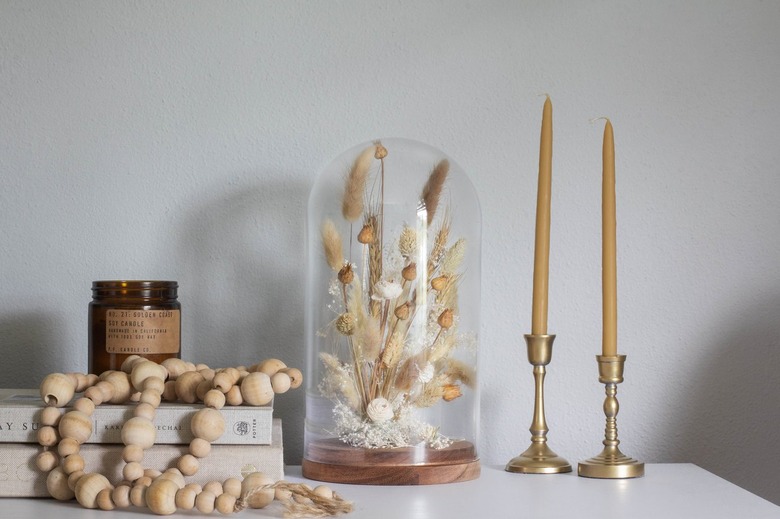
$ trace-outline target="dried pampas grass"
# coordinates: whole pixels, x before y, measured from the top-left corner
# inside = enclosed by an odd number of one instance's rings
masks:
[[[427,224],[430,225],[434,218],[439,202],[442,190],[449,171],[449,161],[443,158],[433,169],[423,189],[421,197],[427,212]]]
[[[321,228],[321,232],[323,247],[327,262],[331,269],[337,272],[344,266],[344,260],[342,239],[333,221],[327,218]]]
[[[357,157],[347,177],[346,181],[344,194],[342,202],[342,213],[345,219],[350,222],[354,222],[360,218],[363,212],[364,204],[364,193],[368,174],[377,151],[377,146],[374,145],[367,148]]]

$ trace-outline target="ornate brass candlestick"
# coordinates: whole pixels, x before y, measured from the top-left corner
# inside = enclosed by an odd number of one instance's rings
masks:
[[[619,409],[619,404],[616,397],[617,385],[623,381],[623,374],[626,355],[608,356],[597,355],[599,370],[599,381],[606,385],[606,396],[603,407],[606,418],[605,438],[603,442],[604,448],[600,454],[578,464],[578,475],[583,477],[613,479],[634,478],[644,476],[644,463],[624,455],[618,447],[619,443],[616,423],[616,419]]]
[[[545,366],[551,362],[552,348],[555,335],[535,335],[529,334],[524,336],[527,343],[527,352],[529,363],[534,366],[533,371],[535,383],[535,395],[533,419],[530,429],[532,435],[530,447],[523,453],[509,461],[505,468],[506,471],[519,473],[534,474],[547,474],[571,472],[572,468],[569,462],[552,451],[547,444],[546,436],[549,430],[545,418],[543,385],[546,372]]]

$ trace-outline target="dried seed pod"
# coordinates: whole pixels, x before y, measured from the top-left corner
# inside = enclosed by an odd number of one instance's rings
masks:
[[[443,388],[444,391],[442,397],[446,401],[451,401],[461,396],[462,394],[459,385],[455,384],[446,384]]]
[[[431,281],[431,287],[435,290],[441,292],[446,286],[449,278],[445,275],[434,277]]]
[[[97,507],[97,494],[104,489],[109,489],[113,488],[107,478],[101,474],[97,473],[90,473],[82,476],[77,482],[75,490],[75,496],[77,500],[83,507],[92,509]]]
[[[250,508],[257,509],[263,508],[269,504],[274,500],[275,490],[272,488],[261,490],[256,490],[262,487],[274,484],[273,480],[262,472],[254,472],[247,475],[243,480],[241,494],[246,500],[247,504]]]
[[[372,242],[374,238],[374,232],[372,226],[366,223],[359,232],[357,237],[357,241],[362,244],[368,244]]]
[[[271,358],[272,359],[267,359],[258,364],[256,371],[264,373],[270,377],[278,371],[287,367],[285,363],[279,359]]]
[[[121,430],[121,436],[122,442],[126,445],[137,445],[142,449],[148,449],[154,445],[156,438],[156,429],[153,423],[148,419],[140,417],[133,417],[124,424]]]
[[[73,499],[75,495],[72,489],[68,485],[69,476],[59,467],[55,467],[48,475],[46,481],[46,485],[49,495],[58,500],[65,501]]]
[[[408,301],[398,306],[394,310],[394,315],[400,320],[405,320],[409,318],[411,311],[411,305]]]
[[[445,309],[439,316],[437,321],[440,327],[444,329],[450,328],[453,324],[454,318],[453,311],[450,309]]]
[[[280,371],[275,374],[271,377],[271,384],[274,394],[281,394],[286,392],[290,389],[291,385],[291,380],[290,376],[286,373]]]
[[[196,371],[189,371],[180,375],[176,380],[175,385],[175,389],[178,399],[186,403],[194,403],[198,400],[196,391],[199,384],[205,381],[202,375]]]
[[[47,406],[62,407],[66,406],[73,397],[75,390],[75,385],[67,375],[60,373],[53,373],[45,377],[40,386],[40,394],[44,402]]]
[[[336,329],[343,335],[350,336],[354,334],[356,323],[356,318],[352,313],[346,312],[339,316],[336,320],[335,325]],[[268,375],[272,376],[273,374]]]
[[[196,412],[191,421],[191,428],[193,435],[197,438],[201,438],[207,441],[212,442],[218,439],[224,433],[225,427],[225,421],[220,412],[210,408],[203,408]]]
[[[354,273],[352,267],[350,263],[346,263],[339,271],[337,277],[340,282],[345,285],[349,284],[353,281],[354,277]]]
[[[374,155],[376,159],[381,159],[385,158],[388,154],[388,150],[380,143],[378,141],[374,144],[376,144],[376,148],[375,153]]]
[[[247,376],[241,384],[241,394],[244,401],[251,405],[264,405],[269,403],[273,398],[274,394],[269,375],[264,372],[254,372]]]
[[[284,368],[281,372],[287,373],[291,380],[291,389],[296,389],[302,384],[303,378],[302,372],[296,368]]]
[[[417,276],[417,272],[416,263],[411,263],[402,269],[402,275],[403,279],[407,281],[411,281],[415,280]]]
[[[160,515],[168,515],[173,514],[176,510],[175,497],[179,488],[175,482],[167,479],[157,478],[147,490],[145,494],[145,499],[147,507],[154,513]]]
[[[90,417],[81,411],[73,410],[64,414],[59,423],[58,428],[61,438],[72,438],[81,445],[88,440],[92,433],[92,421]]]

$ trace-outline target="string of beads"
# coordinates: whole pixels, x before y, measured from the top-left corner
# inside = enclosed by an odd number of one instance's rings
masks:
[[[184,480],[198,472],[202,460],[208,457],[212,443],[224,434],[225,422],[220,411],[224,405],[264,405],[270,403],[274,396],[299,387],[302,382],[302,371],[287,366],[279,359],[269,359],[247,368],[243,366],[214,370],[203,364],[195,364],[178,359],[168,359],[159,364],[135,355],[126,358],[119,371],[108,371],[101,374],[56,373],[46,376],[40,386],[40,394],[46,406],[42,412],[37,441],[45,448],[36,458],[37,467],[48,474],[46,484],[51,496],[59,500],[76,499],[83,507],[107,510],[132,506],[146,507],[158,516],[195,508],[202,513],[217,511],[225,515],[248,508],[263,508],[276,499],[283,502],[289,514],[296,516],[330,515],[349,512],[352,505],[323,485],[312,489],[306,485],[274,481],[261,472],[250,473],[242,479],[228,478],[223,482],[211,481],[202,486]],[[134,401],[133,416],[122,427],[123,480],[114,485],[101,473],[87,471],[79,449],[92,435],[92,415],[96,407],[104,403],[123,404]],[[155,445],[156,433],[154,422],[156,411],[162,401],[205,404],[191,418],[192,440],[186,453],[179,457],[175,467],[162,471],[142,466],[144,451]],[[63,415],[61,408],[69,404],[77,393],[83,393]]]

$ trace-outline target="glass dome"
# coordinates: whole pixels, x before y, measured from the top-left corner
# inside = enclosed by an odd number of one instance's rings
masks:
[[[481,218],[476,192],[463,170],[443,152],[421,143],[404,139],[384,139],[359,145],[338,156],[318,177],[309,197],[307,227],[307,283],[306,287],[307,397],[303,475],[311,479],[338,482],[381,484],[427,484],[475,479],[480,472],[476,446],[479,410],[477,367],[480,295]]]

